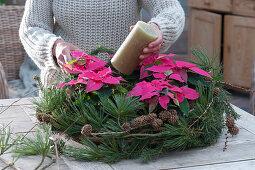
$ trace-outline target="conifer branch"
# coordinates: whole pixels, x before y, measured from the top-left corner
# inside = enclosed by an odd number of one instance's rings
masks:
[[[214,97],[212,97],[212,99],[210,103],[209,103],[207,107],[203,113],[204,114],[201,114],[189,127],[189,131],[191,128],[191,127],[195,125],[204,115],[208,113],[209,110],[212,106],[214,102]]]

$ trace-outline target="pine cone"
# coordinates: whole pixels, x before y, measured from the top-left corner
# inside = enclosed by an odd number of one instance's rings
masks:
[[[147,115],[144,115],[140,116],[140,117],[142,125],[143,126],[148,125],[150,123],[150,119]]]
[[[131,125],[133,128],[137,128],[142,126],[143,122],[143,120],[139,117],[134,119],[133,118]]]
[[[81,134],[83,134],[85,136],[90,136],[92,132],[92,126],[89,124],[87,124],[83,126],[81,130]]]
[[[36,115],[35,115],[37,120],[41,123],[42,121],[43,123],[42,116],[42,112],[38,109],[36,109]]]
[[[172,114],[171,111],[164,110],[166,111],[161,111],[159,114],[159,118],[163,121],[168,121],[166,120],[170,119]]]
[[[125,123],[120,127],[125,131],[130,131],[131,130],[131,126],[130,123]]]
[[[226,126],[230,128],[230,127],[234,127],[235,123],[235,119],[231,117],[228,117],[226,121]]]
[[[47,114],[46,114],[42,115],[41,119],[42,117],[42,122],[48,124],[52,121],[52,118]]]
[[[157,115],[155,113],[152,113],[148,114],[149,121],[154,121],[152,120],[157,119]]]
[[[237,135],[239,131],[239,128],[236,126],[228,128],[229,133],[232,135]]]
[[[168,123],[172,125],[174,125],[178,122],[179,118],[179,116],[175,115],[170,115],[172,116],[168,119]]]
[[[218,87],[214,88],[214,90],[213,97],[217,97],[220,93],[220,89]]]
[[[177,115],[177,111],[173,109],[168,111],[171,112],[171,115]]]
[[[162,126],[163,125],[163,121],[160,119],[155,119],[151,122],[151,126],[155,129],[159,129],[161,125]]]

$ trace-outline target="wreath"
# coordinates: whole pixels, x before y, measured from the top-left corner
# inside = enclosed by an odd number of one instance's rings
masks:
[[[53,130],[66,135],[71,139],[80,143],[82,147],[65,146],[63,153],[78,160],[107,162],[112,163],[124,159],[141,158],[142,162],[147,162],[171,150],[183,150],[198,147],[208,146],[216,142],[224,127],[228,127],[228,132],[233,135],[237,134],[239,130],[235,123],[238,116],[229,103],[228,92],[221,86],[222,76],[222,70],[220,64],[215,64],[216,57],[209,58],[203,50],[194,48],[192,52],[197,60],[190,63],[173,59],[174,54],[162,54],[156,53],[146,59],[140,67],[131,75],[123,75],[111,66],[111,62],[105,62],[85,53],[75,51],[71,54],[75,60],[62,66],[66,73],[64,77],[63,83],[49,89],[44,89],[38,80],[43,94],[41,100],[35,103],[37,108],[36,116],[39,121],[51,125]],[[103,51],[113,55],[113,51],[101,46],[92,52],[93,56]]]

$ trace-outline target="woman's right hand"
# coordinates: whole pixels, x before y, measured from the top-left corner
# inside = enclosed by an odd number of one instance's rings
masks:
[[[53,56],[56,57],[57,61],[58,64],[60,65],[67,64],[73,60],[72,56],[69,54],[73,51],[83,51],[83,50],[73,45],[62,40],[58,40],[54,43],[53,50]]]

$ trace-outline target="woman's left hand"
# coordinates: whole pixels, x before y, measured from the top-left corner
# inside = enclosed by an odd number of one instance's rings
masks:
[[[157,24],[153,23],[149,24],[157,31],[158,35],[159,35],[157,39],[149,44],[148,47],[147,47],[143,49],[143,53],[140,55],[139,59],[141,60],[140,64],[142,64],[142,63],[145,59],[149,57],[155,52],[159,51],[161,46],[163,42],[163,33],[159,28]],[[133,26],[131,26],[131,31],[133,28]]]

